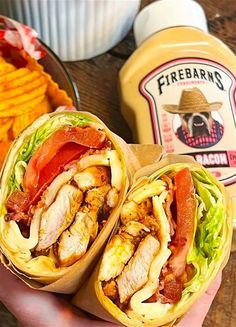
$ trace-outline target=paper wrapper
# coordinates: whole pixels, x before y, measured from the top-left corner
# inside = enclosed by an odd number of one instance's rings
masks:
[[[129,181],[134,173],[140,166],[138,160],[125,142],[111,132],[97,117],[89,113],[83,112],[76,113],[81,116],[89,117],[95,122],[99,123],[103,126],[106,133],[118,152],[122,162],[123,175],[122,188],[120,192],[119,201],[116,207],[112,212],[103,228],[98,235],[84,256],[74,264],[66,269],[66,272],[59,276],[44,277],[40,276],[31,276],[24,274],[24,266],[16,268],[14,264],[14,260],[10,259],[5,247],[1,243],[1,236],[0,239],[0,243],[2,255],[0,259],[4,266],[10,270],[28,285],[32,288],[47,291],[68,294],[73,293],[81,286],[85,279],[85,278],[89,276],[93,267],[99,258],[108,238],[114,227],[118,219],[121,207],[126,195],[129,184]],[[15,157],[24,141],[30,135],[40,126],[46,122],[51,116],[63,114],[60,112],[42,116],[20,134],[18,138],[13,144],[4,163],[1,174],[1,194],[3,194],[11,171],[11,167]],[[131,168],[127,170],[126,166]]]
[[[129,319],[111,300],[104,295],[101,285],[101,283],[98,278],[101,261],[97,264],[96,268],[91,276],[83,285],[71,302],[79,308],[84,310],[104,320],[117,324],[122,324],[126,326],[172,326],[176,324],[191,307],[209,287],[219,271],[223,269],[227,262],[230,254],[230,249],[232,237],[232,230],[231,207],[225,190],[221,184],[216,181],[225,196],[227,202],[226,209],[227,207],[226,219],[224,228],[227,235],[227,241],[224,245],[224,249],[222,249],[222,257],[211,277],[199,291],[192,295],[190,299],[174,313],[169,313],[163,316],[163,318],[150,320],[150,322],[143,323],[138,320]],[[147,166],[143,167],[135,174],[133,182],[138,180],[137,185],[141,182],[141,180],[162,168],[170,164],[179,163],[187,163],[201,167],[200,165],[196,163],[192,157],[177,155],[166,155],[160,162]],[[143,156],[145,156],[145,152],[143,152]],[[135,184],[131,189],[135,188]]]
[[[35,30],[30,27],[16,21],[7,17],[0,15],[0,40],[15,48],[19,50],[23,50],[27,53],[33,58],[37,60],[45,56],[46,52],[45,51],[37,39],[38,34]]]

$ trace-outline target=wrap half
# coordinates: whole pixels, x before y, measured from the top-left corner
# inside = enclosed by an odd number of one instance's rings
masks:
[[[118,219],[120,208],[128,188],[128,181],[125,160],[122,149],[127,144],[121,142],[98,118],[88,113],[76,112],[60,112],[43,115],[25,130],[14,143],[6,159],[1,174],[0,207],[0,245],[3,263],[28,284],[33,287],[49,291],[65,293],[75,292],[91,269]]]
[[[126,326],[171,326],[190,309],[191,305],[204,293],[219,271],[225,265],[229,255],[232,235],[232,224],[228,210],[228,204],[223,186],[212,177],[210,173],[187,157],[177,156],[169,156],[158,164],[143,168],[140,176],[129,192],[121,210],[119,227],[108,243],[102,257],[90,279],[85,283],[73,299],[73,303],[80,308],[111,322],[120,323]]]

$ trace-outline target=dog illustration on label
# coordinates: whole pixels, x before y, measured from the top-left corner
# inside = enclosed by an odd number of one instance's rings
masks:
[[[163,109],[168,112],[172,114],[178,114],[180,122],[180,126],[176,127],[175,133],[176,137],[182,142],[187,145],[194,148],[206,148],[211,147],[219,142],[222,137],[224,132],[224,128],[220,121],[220,116],[215,114],[214,117],[212,111],[218,111],[222,106],[222,102],[217,102],[209,103],[204,95],[200,89],[196,88],[183,89],[180,99],[179,105],[163,105]]]

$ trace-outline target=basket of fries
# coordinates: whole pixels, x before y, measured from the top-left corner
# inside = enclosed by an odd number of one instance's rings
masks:
[[[37,39],[37,33],[29,27],[3,16],[0,16],[0,166],[11,143],[18,135],[21,131],[41,115],[52,111],[59,106],[73,106],[78,107],[78,95],[77,90],[65,68],[62,63],[50,49]]]

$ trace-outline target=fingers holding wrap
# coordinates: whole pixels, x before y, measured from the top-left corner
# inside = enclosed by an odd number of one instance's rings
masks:
[[[199,300],[195,303],[191,309],[180,322],[177,326],[178,327],[189,327],[187,326],[196,327],[201,327],[207,314],[216,295],[220,287],[222,278],[222,272],[220,272],[210,287]]]

